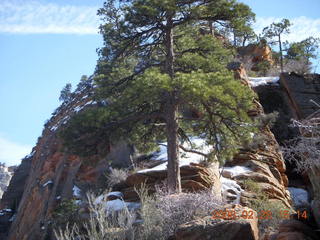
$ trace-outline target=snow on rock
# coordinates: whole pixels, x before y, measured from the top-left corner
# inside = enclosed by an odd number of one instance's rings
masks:
[[[241,192],[243,191],[241,187],[238,185],[236,181],[225,177],[221,176],[220,180],[221,182],[221,187],[222,197],[230,203],[235,204],[239,204],[240,202]]]
[[[45,187],[50,184],[53,184],[53,182],[54,181],[50,180],[48,181],[41,186]]]
[[[233,178],[239,175],[241,175],[252,172],[252,170],[247,167],[241,166],[235,166],[231,167],[226,167],[220,168],[220,173],[222,170],[222,174],[224,177]]]
[[[295,207],[297,207],[303,205],[309,205],[309,197],[308,193],[305,189],[299,188],[289,187],[288,189],[290,193],[292,199]]]
[[[30,158],[34,155],[36,151],[34,150],[24,158]]]
[[[118,199],[114,200],[113,200],[105,202],[105,209],[109,212],[118,211],[122,210],[126,208],[129,210],[133,210],[137,209],[141,207],[141,204],[137,202],[126,202],[122,200]]]
[[[9,168],[4,165],[0,164],[0,200],[5,190],[6,192],[7,186],[8,186],[13,175],[13,171],[10,171]]]
[[[182,144],[185,148],[195,150],[205,154],[209,153],[211,150],[211,146],[207,145],[204,139],[197,137],[191,137],[190,140],[191,141],[193,146],[192,147],[187,143]],[[181,150],[180,153],[180,160],[179,165],[182,166],[190,165],[190,163],[198,163],[205,159],[202,155],[196,153],[186,152],[185,152]],[[153,157],[152,160],[167,160],[167,149],[166,144],[162,143],[159,144],[160,151],[156,152]],[[140,173],[151,171],[162,171],[167,169],[167,162],[165,162],[155,167],[138,171]]]
[[[244,166],[235,166],[231,167],[226,167],[220,168],[221,178],[220,177],[221,185],[221,189],[223,198],[229,202],[235,204],[239,204],[240,202],[241,193],[243,190],[233,178],[237,176],[252,172],[253,171],[249,168]]]
[[[153,160],[167,160],[167,147],[162,144],[160,144],[159,147],[159,151],[158,151],[154,153],[152,158],[150,159]]]
[[[123,198],[124,196],[122,192],[115,191],[113,192],[109,192],[107,195],[107,197],[114,196],[119,198]]]
[[[0,216],[2,216],[8,213],[14,212],[11,210],[13,209],[4,209],[0,210]]]
[[[280,79],[280,77],[249,77],[249,82],[252,87],[255,87],[263,85],[278,85],[278,83]]]
[[[104,207],[107,212],[113,212],[122,210],[126,208],[129,210],[135,210],[140,208],[141,206],[142,205],[138,202],[125,202],[123,199],[122,201],[123,193],[119,192],[109,192],[108,194],[104,194],[97,196],[93,202],[94,205],[100,204]],[[107,200],[109,196],[116,196],[121,198],[122,199],[108,200],[110,201]]]
[[[95,104],[96,102],[92,100],[90,101],[89,101],[86,103],[82,105],[80,105],[76,107],[72,110],[74,110],[74,112],[78,112],[84,108],[86,106],[91,104]]]
[[[58,129],[58,125],[55,125],[51,127],[50,130],[52,131],[56,131]]]
[[[77,197],[81,197],[81,189],[79,188],[75,185],[74,184],[73,191],[73,196]]]

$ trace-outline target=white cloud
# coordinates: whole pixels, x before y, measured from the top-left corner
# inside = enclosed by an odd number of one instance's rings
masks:
[[[98,7],[86,6],[59,5],[50,3],[46,3],[46,4],[34,1],[0,1],[0,33],[22,33],[26,34],[39,33],[87,34],[98,34],[99,18],[96,14]]]
[[[320,38],[320,18],[316,19],[309,18],[304,16],[289,19],[292,24],[293,24],[290,28],[290,34],[282,36],[284,41],[295,42],[303,40],[311,36]],[[269,17],[264,18],[260,17],[257,17],[257,20],[255,24],[254,23],[254,28],[257,33],[261,33],[261,32],[263,28],[268,26],[272,23],[281,21],[281,18]]]
[[[0,162],[2,163],[6,163],[7,166],[17,165],[20,164],[22,158],[23,158],[28,154],[31,152],[32,148],[31,146],[19,144],[11,141],[2,136],[0,136]]]

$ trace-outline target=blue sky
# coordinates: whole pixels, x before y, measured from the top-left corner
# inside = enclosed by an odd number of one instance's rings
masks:
[[[58,100],[60,91],[65,84],[70,82],[75,86],[82,75],[89,75],[93,73],[97,58],[96,49],[102,46],[102,40],[98,32],[99,21],[96,15],[97,9],[102,6],[104,0],[0,0],[0,130],[0,162],[5,162],[10,165],[19,163],[21,158],[31,151],[42,131],[44,122],[50,118],[52,112],[59,104]],[[251,7],[257,16],[256,30],[260,30],[274,21],[284,18],[289,18],[294,24],[291,35],[286,38],[290,41],[298,41],[310,36],[320,37],[320,0],[289,0],[283,1],[241,0]]]

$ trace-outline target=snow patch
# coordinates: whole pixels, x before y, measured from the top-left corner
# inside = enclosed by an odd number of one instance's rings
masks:
[[[112,196],[118,197],[119,198],[123,198],[124,196],[122,192],[114,191],[115,192],[110,192],[106,195],[107,197]]]
[[[309,205],[309,197],[308,193],[305,189],[299,188],[289,187],[288,189],[290,193],[292,199],[295,207],[303,205]]]
[[[74,112],[78,112],[82,110],[85,106],[93,104],[97,103],[96,102],[92,100],[90,101],[89,101],[83,105],[80,105],[76,107],[72,110],[74,110]]]
[[[232,167],[226,167],[220,168],[220,173],[222,170],[222,175],[229,178],[233,178],[239,175],[245,174],[253,171],[247,167],[241,166],[234,166]]]
[[[137,209],[141,207],[141,204],[137,202],[126,202],[122,200],[118,199],[115,200],[107,201],[104,205],[107,212],[111,212],[118,211],[122,210],[126,208],[129,210],[132,210]]]
[[[77,197],[81,197],[81,189],[79,188],[75,185],[73,187],[73,196]]]
[[[1,210],[0,211],[0,216],[2,216],[6,214],[6,213],[10,213],[14,210],[10,209],[3,209]]]
[[[190,140],[192,144],[191,148],[189,143],[184,143],[183,146],[187,149],[191,149],[206,154],[210,153],[212,150],[211,146],[206,144],[205,140],[201,138],[197,137],[191,137]],[[190,163],[198,163],[204,160],[204,156],[200,155],[200,154],[189,152],[185,152],[182,150],[180,150],[180,161],[179,163],[180,167],[183,166],[190,165]],[[153,157],[152,160],[166,160],[168,159],[167,154],[167,148],[165,143],[160,143],[159,145],[160,151],[156,152]],[[142,173],[152,171],[162,171],[167,169],[167,162],[165,162],[155,167],[138,171],[138,173]]]
[[[54,181],[50,180],[48,181],[41,186],[45,187],[50,184],[53,184],[53,182]]]
[[[49,129],[52,131],[56,131],[58,129],[58,125],[57,124],[53,126]]]
[[[26,156],[26,158],[30,158],[34,155],[36,151],[34,149],[31,153]]]
[[[255,77],[249,77],[249,82],[252,87],[255,87],[263,85],[278,85],[278,83],[280,79],[280,77],[259,77],[253,78]]]
[[[240,204],[240,202],[241,192],[243,191],[240,186],[239,186],[235,180],[232,180],[228,178],[221,176],[220,181],[221,181],[221,185],[222,197],[227,200],[231,199],[232,202],[230,203],[235,204]]]

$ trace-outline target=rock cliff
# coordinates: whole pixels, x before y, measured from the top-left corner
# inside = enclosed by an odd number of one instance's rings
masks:
[[[50,219],[52,212],[60,201],[72,197],[74,187],[94,186],[103,173],[108,169],[109,165],[105,157],[97,156],[91,157],[90,161],[96,163],[91,166],[82,163],[86,160],[74,155],[66,154],[57,133],[60,128],[77,112],[89,107],[95,107],[97,103],[92,100],[91,96],[92,88],[78,91],[71,102],[65,103],[55,112],[50,120],[46,125],[40,138],[32,153],[22,161],[1,201],[1,209],[12,209],[0,218],[0,230],[4,236],[8,234],[7,240],[40,240],[50,236]],[[270,200],[279,202],[288,208],[291,208],[290,196],[287,190],[288,180],[285,173],[286,169],[278,144],[272,132],[268,127],[264,127],[261,132],[267,140],[266,146],[254,150],[242,149],[219,173],[217,166],[211,166],[192,164],[181,168],[184,189],[188,189],[194,191],[213,187],[218,194],[222,188],[222,195],[231,203],[239,203],[246,206],[248,198],[252,197],[252,193],[246,192],[243,186],[243,181],[247,179],[253,179],[268,196]],[[134,183],[147,180],[151,186],[165,178],[165,171],[154,172],[150,171],[147,173],[131,175],[124,184],[116,186],[117,190],[123,191],[125,200],[136,201],[137,197],[133,191]],[[126,166],[131,164],[130,159],[131,149],[122,142],[116,146],[104,146],[114,158],[121,156],[118,160]],[[237,65],[233,69],[237,78],[249,87],[248,78],[243,70]],[[248,113],[252,117],[257,117],[264,112],[260,103],[255,99],[255,108]],[[7,231],[11,223],[10,232]],[[219,182],[220,172],[222,175]]]
[[[97,163],[94,167],[81,164],[84,160],[76,156],[65,153],[61,140],[58,135],[58,130],[76,113],[85,108],[93,107],[97,104],[91,99],[92,87],[87,87],[74,92],[73,99],[69,102],[64,102],[53,114],[52,118],[45,124],[43,132],[31,154],[24,159],[18,168],[8,188],[1,201],[0,205],[2,209],[11,209],[0,217],[0,228],[2,239],[8,234],[8,239],[14,240],[38,240],[45,239],[50,228],[50,217],[57,204],[64,199],[68,199],[72,197],[74,185],[91,185],[95,183],[103,171],[107,170],[108,164],[103,158],[97,156],[91,157],[90,161]],[[124,156],[130,154],[130,149],[126,149],[126,146],[106,146],[111,155],[120,149],[123,153],[121,163],[129,163],[129,156]],[[8,231],[10,225],[10,231]]]
[[[12,167],[6,167],[5,165],[1,165],[0,163],[0,200],[5,190],[6,192],[7,186],[8,186],[13,174],[14,168]]]

